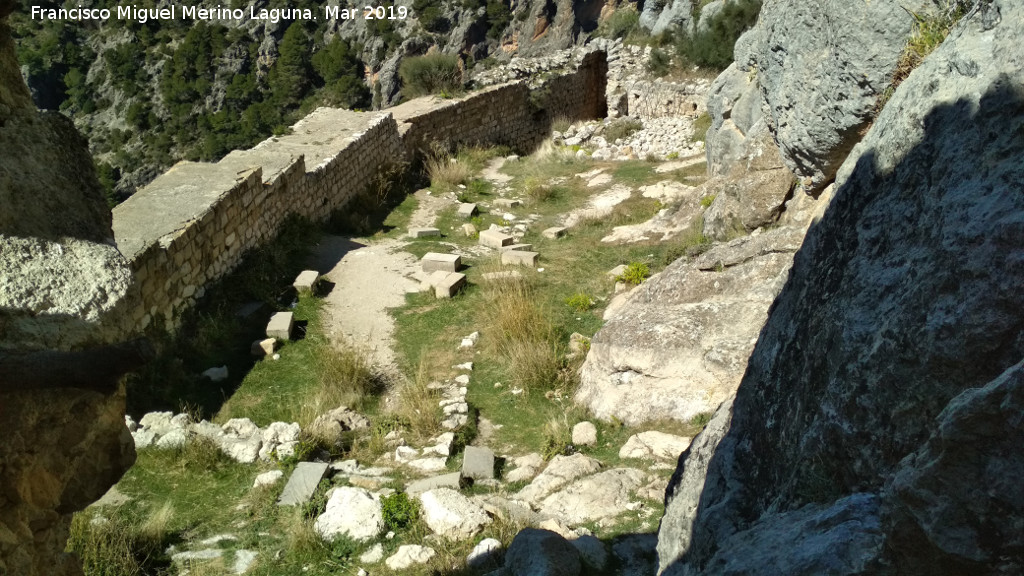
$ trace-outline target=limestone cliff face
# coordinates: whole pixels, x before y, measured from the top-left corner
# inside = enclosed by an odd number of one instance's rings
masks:
[[[1024,47],[1024,6],[1008,0],[981,2],[901,86],[837,172],[834,198],[821,220],[812,226],[755,347],[734,402],[721,407],[709,427],[683,455],[667,497],[668,505],[658,538],[662,574],[1017,574],[1024,569],[1019,527],[1024,524],[1024,499],[1016,481],[1024,467],[1022,361],[1024,357],[1024,195]]]
[[[111,243],[110,218],[85,144],[66,118],[36,111],[21,78],[5,19],[14,4],[0,0],[0,267],[0,431],[0,575],[58,575],[82,573],[77,560],[64,554],[71,513],[98,499],[134,461],[135,449],[124,423],[124,397],[118,386],[118,378],[141,359],[138,346],[124,346],[126,314],[134,295],[127,263]]]

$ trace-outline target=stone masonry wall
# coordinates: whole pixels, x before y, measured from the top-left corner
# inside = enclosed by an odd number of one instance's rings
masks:
[[[235,151],[216,163],[181,162],[113,210],[113,228],[117,246],[130,262],[143,303],[134,311],[133,322],[138,330],[157,322],[157,326],[174,332],[181,314],[205,294],[205,287],[233,270],[246,252],[275,238],[284,219],[294,215],[321,223],[363,191],[386,166],[418,159],[436,145],[505,145],[523,154],[533,149],[548,135],[552,119],[561,116],[575,119],[603,117],[606,110],[604,96],[607,65],[604,51],[588,54],[573,73],[554,77],[535,90],[520,82],[492,87],[455,101],[423,97],[384,112],[368,113],[320,108],[296,124],[289,135],[268,139],[250,150]]]

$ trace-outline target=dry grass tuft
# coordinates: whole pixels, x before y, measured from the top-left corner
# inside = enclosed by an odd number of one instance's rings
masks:
[[[436,391],[429,388],[429,373],[426,361],[422,358],[417,369],[416,377],[401,384],[398,393],[398,405],[395,414],[408,423],[410,432],[420,439],[425,439],[436,434],[440,427],[441,419],[441,410],[438,404],[438,395]]]
[[[446,153],[436,151],[425,160],[425,168],[432,186],[445,187],[451,188],[468,182],[473,174],[471,167]]]
[[[370,351],[352,344],[334,345],[324,341],[314,352],[314,361],[317,367],[318,386],[315,394],[302,405],[298,419],[299,424],[304,428],[318,416],[328,411],[344,405],[357,410],[363,405],[365,397],[380,391],[384,386],[383,377],[374,370],[370,360],[371,355]]]

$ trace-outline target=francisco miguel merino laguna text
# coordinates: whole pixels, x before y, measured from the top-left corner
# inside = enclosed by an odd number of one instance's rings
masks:
[[[282,8],[256,10],[252,5],[248,10],[222,7],[208,8],[193,6],[172,6],[164,8],[141,8],[131,5],[117,7],[115,13],[108,9],[87,8],[83,7],[54,9],[32,6],[30,14],[33,20],[65,20],[72,21],[109,20],[113,15],[119,20],[135,20],[143,24],[150,20],[241,20],[245,19],[270,21],[275,23],[284,20],[317,20],[312,9]],[[389,6],[366,6],[361,9],[336,6],[323,6],[325,20],[339,19],[346,20],[362,17],[366,19],[405,19],[408,15],[408,8]]]

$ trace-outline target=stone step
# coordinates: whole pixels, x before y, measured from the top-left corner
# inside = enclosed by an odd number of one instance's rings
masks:
[[[274,338],[282,340],[289,340],[291,331],[293,326],[293,312],[278,312],[271,316],[266,329],[266,334],[268,338]]]
[[[461,273],[453,272],[446,274],[443,278],[439,278],[434,285],[435,298],[450,298],[456,295],[466,284],[466,275]]]
[[[314,270],[305,270],[299,274],[293,283],[293,287],[300,293],[307,292],[305,293],[311,292],[319,277],[319,272]]]

